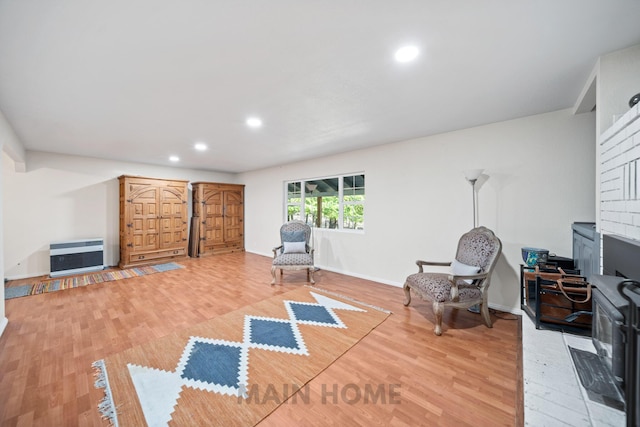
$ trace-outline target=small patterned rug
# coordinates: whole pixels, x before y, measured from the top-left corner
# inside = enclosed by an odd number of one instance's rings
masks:
[[[116,426],[206,426],[254,426],[282,404],[302,396],[305,385],[366,336],[389,316],[389,312],[316,288],[303,287],[268,299],[107,357],[94,363],[97,381],[96,386],[105,390],[105,398],[98,406],[102,414]]]
[[[183,265],[172,262],[163,264],[138,267],[122,270],[115,270],[111,271],[87,274],[80,276],[45,280],[38,283],[19,286],[5,287],[5,300],[31,295],[35,295],[83,286],[117,280],[135,277],[183,268]]]

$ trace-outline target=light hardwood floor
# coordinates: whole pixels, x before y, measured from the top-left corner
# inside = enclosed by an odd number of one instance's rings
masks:
[[[101,418],[96,407],[104,392],[94,388],[92,362],[115,353],[305,284],[306,272],[286,272],[277,285],[269,286],[271,259],[253,254],[240,253],[180,261],[184,269],[5,301],[9,323],[0,340],[0,425],[5,426],[102,426],[109,424]],[[465,311],[445,311],[442,337],[436,337],[432,331],[433,314],[429,304],[415,297],[410,307],[403,307],[403,291],[399,288],[320,270],[315,275],[317,287],[343,294],[392,311],[391,317],[309,383],[310,397],[307,402],[285,403],[261,422],[260,426],[358,425],[365,426],[522,426],[522,376],[520,319],[499,318],[492,314],[493,329],[486,328],[478,315]],[[368,388],[396,393],[384,403],[354,399],[356,390],[364,391]],[[322,391],[349,390],[351,394],[335,399]]]

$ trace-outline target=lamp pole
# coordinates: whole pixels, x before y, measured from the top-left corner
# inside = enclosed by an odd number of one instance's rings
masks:
[[[478,179],[481,175],[484,170],[482,169],[477,169],[473,170],[469,170],[465,171],[465,178],[470,182],[472,187],[473,219],[473,228],[475,229],[477,225],[476,199],[475,185]],[[476,314],[480,313],[480,304],[476,304],[468,308],[468,312],[469,311]]]
[[[472,186],[472,193],[473,213],[473,227],[476,228],[477,215],[476,212],[476,203],[475,184],[477,180],[478,179],[473,179],[469,180]]]

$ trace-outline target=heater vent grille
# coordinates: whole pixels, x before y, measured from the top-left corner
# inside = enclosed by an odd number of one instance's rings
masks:
[[[53,277],[102,270],[104,269],[104,241],[100,238],[96,238],[50,243],[50,276]]]

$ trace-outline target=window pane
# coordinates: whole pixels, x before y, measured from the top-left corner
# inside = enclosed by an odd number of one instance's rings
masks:
[[[364,229],[364,204],[344,204],[343,225],[343,229]],[[360,196],[352,196],[355,197],[362,197]]]
[[[305,206],[306,222],[313,226],[321,228],[338,228],[339,208],[339,178],[328,178],[319,180],[306,181],[304,186],[305,196]]]
[[[346,196],[361,195],[364,201],[365,187],[365,178],[364,174],[360,174],[362,175],[348,176],[343,177],[343,193],[345,197],[345,200],[347,200]]]
[[[310,225],[321,228],[338,228],[339,208],[339,198],[336,196],[320,196],[316,197],[306,197],[305,202],[306,222]]]
[[[300,210],[301,212],[302,191],[301,193],[302,184],[299,180],[298,182],[291,182],[287,184],[287,201],[286,205],[287,209],[287,221],[296,220],[301,220]]]
[[[287,204],[289,204],[298,203],[299,205],[302,196],[301,189],[301,182],[290,182],[292,183],[288,183],[288,195],[287,200],[288,198]]]
[[[300,211],[300,204],[296,204],[298,205],[288,205],[287,208],[287,221],[297,220],[301,220]]]
[[[364,174],[360,174],[361,175],[347,176],[343,177],[343,220],[342,229],[364,229],[364,212],[365,190],[365,178]]]

